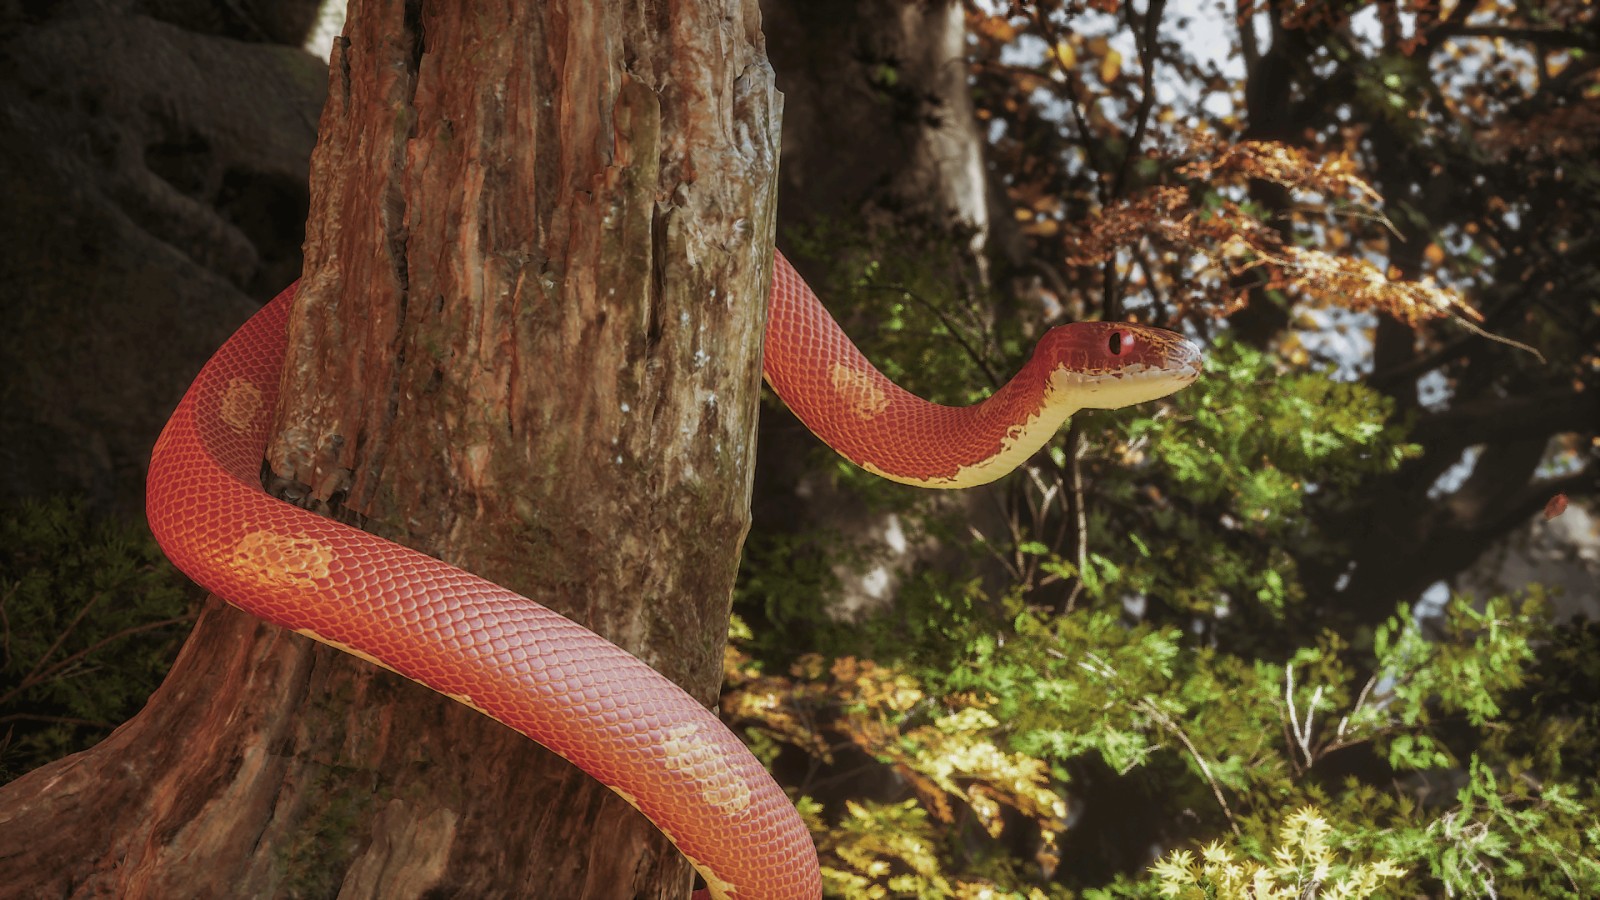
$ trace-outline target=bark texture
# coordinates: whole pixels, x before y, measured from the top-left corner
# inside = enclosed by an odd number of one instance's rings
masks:
[[[279,492],[485,575],[586,623],[709,701],[717,694],[729,596],[748,516],[766,279],[769,273],[779,101],[765,64],[755,3],[567,3],[474,5],[358,1],[335,53],[313,174],[307,262],[270,467]],[[670,897],[688,891],[688,866],[651,825],[603,787],[505,727],[378,668],[211,603],[169,678],[144,712],[95,749],[34,772],[8,787],[0,824],[0,896]]]

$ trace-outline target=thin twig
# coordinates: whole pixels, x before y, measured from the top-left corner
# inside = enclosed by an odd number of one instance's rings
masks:
[[[104,596],[104,592],[97,591],[86,600],[72,618],[59,633],[54,641],[37,660],[32,668],[22,679],[22,685],[29,685],[36,682],[36,677],[44,668],[48,660],[57,651],[86,616],[91,608]],[[8,694],[0,698],[0,702],[12,695]]]
[[[1285,697],[1290,723],[1290,732],[1293,742],[1298,743],[1300,729],[1294,695],[1293,662],[1286,664],[1285,671]]]
[[[1342,744],[1350,719],[1360,711],[1378,680],[1378,676],[1375,671],[1364,685],[1358,696],[1356,702],[1351,709],[1341,720],[1335,735],[1336,740]]]
[[[97,652],[112,643],[135,634],[193,621],[193,616],[186,615],[147,623],[121,630],[80,651],[69,655],[41,671],[37,668],[27,676],[12,690],[0,695],[0,705],[4,705],[26,690],[53,677],[74,663]]]
[[[1081,462],[1081,430],[1075,418],[1069,426],[1065,451],[1069,491],[1067,495],[1067,514],[1074,531],[1073,563],[1077,570],[1077,576],[1071,589],[1058,605],[1057,615],[1065,615],[1074,611],[1076,603],[1084,588],[1084,570],[1087,563],[1087,518],[1084,504]]]
[[[0,724],[18,721],[30,721],[45,722],[53,724],[90,727],[109,731],[115,727],[116,723],[100,721],[71,717],[26,713],[14,713],[0,717]]]
[[[992,387],[998,387],[1001,383],[998,373],[992,369],[986,357],[978,352],[977,348],[966,340],[962,331],[942,309],[917,293],[899,285],[862,285],[860,289],[866,291],[880,291],[897,292],[921,305],[935,316],[954,340],[959,344],[968,357],[983,373],[990,382]]]
[[[1225,798],[1220,785],[1203,756],[1181,726],[1165,715],[1147,699],[1142,699],[1138,705],[1154,718],[1164,727],[1174,733],[1187,749],[1205,777],[1226,818],[1235,836],[1242,839],[1243,835]]]
[[[1112,190],[1114,196],[1121,196],[1125,188],[1134,155],[1139,152],[1148,126],[1155,99],[1154,81],[1157,59],[1157,31],[1164,12],[1165,0],[1148,0],[1143,31],[1137,31],[1142,70],[1141,77],[1141,98],[1135,117],[1135,129],[1119,167]],[[1132,3],[1126,8],[1130,21],[1134,16]]]
[[[10,602],[16,595],[20,582],[14,582],[8,588],[3,597],[0,597],[0,667],[9,668],[12,660],[10,645],[11,630],[6,610]]]

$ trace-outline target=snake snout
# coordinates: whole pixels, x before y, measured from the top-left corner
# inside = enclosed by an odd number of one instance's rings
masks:
[[[1169,365],[1173,372],[1188,383],[1197,379],[1203,370],[1203,356],[1199,345],[1194,341],[1186,337],[1174,335],[1175,339],[1168,359]]]

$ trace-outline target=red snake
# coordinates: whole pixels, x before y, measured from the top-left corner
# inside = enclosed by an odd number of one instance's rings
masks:
[[[172,562],[205,588],[247,612],[380,664],[489,715],[568,759],[636,806],[673,841],[705,879],[713,897],[817,898],[822,890],[815,848],[793,805],[742,743],[711,713],[673,683],[596,634],[526,598],[427,556],[272,498],[260,490],[259,473],[286,345],[286,321],[296,288],[291,286],[245,323],[205,365],[172,415],[155,446],[148,475],[147,512],[153,532]],[[1199,376],[1199,352],[1192,343],[1171,332],[1123,323],[1082,323],[1058,327],[1045,334],[1021,372],[985,402],[964,409],[930,404],[898,388],[867,362],[780,253],[769,300],[764,367],[767,380],[808,427],[847,458],[887,478],[932,487],[962,487],[993,480],[1027,459],[1079,408],[1114,408],[1170,394]]]

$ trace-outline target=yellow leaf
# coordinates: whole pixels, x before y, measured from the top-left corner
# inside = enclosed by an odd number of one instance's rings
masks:
[[[1016,39],[1017,29],[1004,16],[987,16],[977,21],[975,30],[982,35],[1001,43],[1009,43]]]
[[[1430,264],[1437,265],[1441,265],[1445,260],[1445,254],[1443,249],[1436,243],[1430,242],[1424,250],[1424,257]]]
[[[1068,40],[1064,39],[1058,42],[1051,52],[1062,68],[1070,68],[1077,63],[1076,51]]]
[[[1121,53],[1113,49],[1108,49],[1101,61],[1099,72],[1100,80],[1108,84],[1116,80],[1120,73],[1122,58]]]

